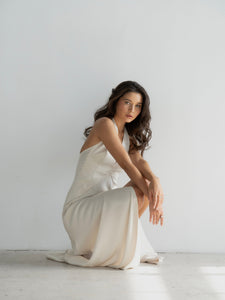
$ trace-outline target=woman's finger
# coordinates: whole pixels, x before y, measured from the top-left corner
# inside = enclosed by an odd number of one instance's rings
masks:
[[[163,224],[163,218],[160,218],[161,223],[161,227]]]
[[[158,211],[157,218],[157,225],[159,223],[160,219],[160,213]]]
[[[158,194],[158,208],[160,203],[161,205],[162,201],[161,203],[162,197],[162,195],[160,194]]]
[[[157,224],[157,211],[155,211],[155,224]]]
[[[154,209],[157,209],[159,201],[158,203],[158,200],[157,193],[154,193]]]
[[[155,211],[157,203],[157,198],[155,197],[155,193],[153,196],[154,201],[153,202],[153,208]]]
[[[152,193],[150,192],[152,192],[150,187],[151,185],[149,182],[148,189],[148,198],[150,202],[152,198]]]
[[[153,206],[151,203],[150,205],[151,219],[151,220],[154,225],[155,216],[155,212],[153,208]]]
[[[163,217],[160,217],[160,222],[161,226],[163,225]],[[160,213],[160,216],[163,214],[164,213]]]
[[[159,197],[159,201],[162,205],[164,200],[164,195],[162,194],[161,193]]]
[[[153,200],[153,195],[151,189],[149,192],[149,201],[152,202]]]
[[[149,219],[150,223],[152,219],[152,211],[151,206],[151,202],[149,202]]]
[[[153,215],[152,209],[150,209],[150,204],[149,206],[150,218],[149,220],[151,223]]]
[[[158,206],[162,206],[164,198],[164,196],[162,194],[158,194],[157,199],[158,199],[156,209],[157,209],[160,207]]]
[[[156,223],[156,212],[154,210],[154,226]]]

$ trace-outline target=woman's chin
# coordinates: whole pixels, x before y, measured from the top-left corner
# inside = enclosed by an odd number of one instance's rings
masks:
[[[126,123],[129,123],[133,121],[135,119],[133,118],[126,118]]]

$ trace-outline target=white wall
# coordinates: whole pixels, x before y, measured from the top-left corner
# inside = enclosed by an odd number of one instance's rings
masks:
[[[83,142],[83,129],[92,124],[94,111],[105,103],[113,87],[125,80],[135,80],[145,87],[151,98],[152,127],[153,135],[151,143],[152,148],[146,152],[145,156],[154,172],[160,177],[165,196],[164,205],[165,222],[163,227],[148,222],[148,210],[142,217],[142,223],[153,247],[159,251],[221,252],[225,251],[224,236],[225,220],[224,216],[225,202],[224,190],[225,150],[224,130],[225,126],[225,90],[224,86],[225,64],[225,43],[224,39],[225,19],[225,6],[223,0],[171,1],[114,1],[31,1],[27,0],[11,1],[1,0],[0,5],[0,87],[1,105],[0,109],[1,151],[1,170],[0,249],[70,249],[70,242],[61,219],[62,207],[73,179],[79,152]]]

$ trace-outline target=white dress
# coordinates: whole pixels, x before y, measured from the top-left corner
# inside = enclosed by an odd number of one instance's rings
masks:
[[[62,214],[63,223],[71,241],[72,249],[67,250],[62,253],[50,253],[45,257],[56,261],[84,267],[101,267],[105,266],[120,269],[127,269],[137,267],[140,262],[144,262],[156,264],[164,259],[153,250],[153,249],[146,237],[139,219],[137,198],[133,187],[118,187],[118,178],[122,169],[106,148],[102,141],[81,152],[79,158],[74,179],[65,201]],[[129,136],[125,127],[123,140],[122,144],[128,153],[129,148]],[[114,119],[112,119],[116,129],[118,129]]]

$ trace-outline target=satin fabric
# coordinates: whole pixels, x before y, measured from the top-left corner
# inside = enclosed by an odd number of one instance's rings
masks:
[[[74,179],[68,193],[63,207],[62,218],[65,229],[71,241],[71,249],[57,253],[49,253],[46,257],[49,259],[78,266],[87,267],[109,267],[123,270],[136,267],[142,262],[158,264],[163,258],[156,253],[147,239],[138,216],[138,204],[136,194],[132,186],[119,187],[118,178],[122,169],[106,148],[103,142],[99,143],[85,150],[80,153]],[[129,136],[125,127],[122,144],[128,153],[129,148]],[[118,129],[115,120],[112,120],[118,134]]]

